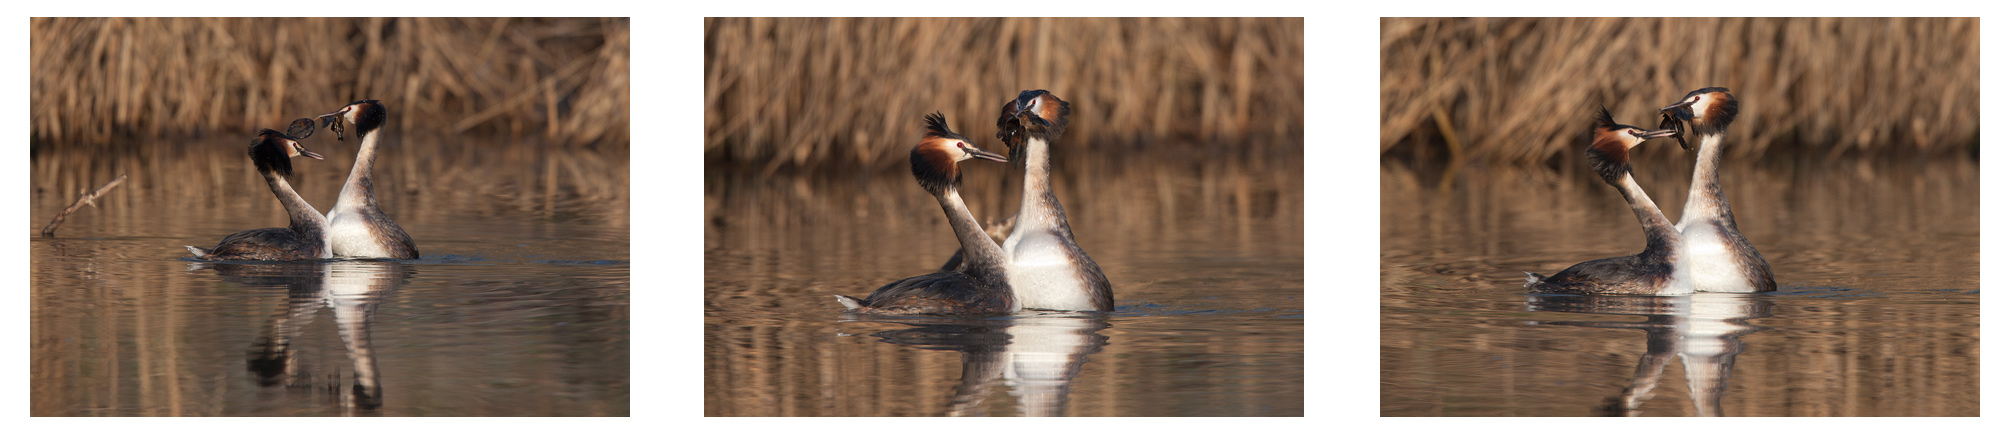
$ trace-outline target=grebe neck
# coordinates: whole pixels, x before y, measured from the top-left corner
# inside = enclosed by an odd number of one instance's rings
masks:
[[[1680,234],[1651,199],[1637,183],[1630,172],[1623,173],[1616,185],[1632,209],[1643,228],[1648,240],[1647,253],[1673,253],[1681,238]]]
[[[944,189],[943,193],[936,195],[961,246],[965,263],[964,272],[988,280],[995,278],[1002,282],[1005,275],[1005,255],[1002,249],[994,243],[965,205],[956,187],[952,186]]]
[[[1053,191],[1050,172],[1049,145],[1044,138],[1032,137],[1025,142],[1025,169],[1023,179],[1021,206],[1014,231],[1033,229],[1046,229],[1065,224],[1064,211]]]
[[[1702,136],[1696,163],[1692,175],[1689,191],[1678,226],[1686,228],[1693,224],[1713,219],[1729,221],[1733,218],[1725,199],[1719,180],[1719,168],[1721,159],[1723,134],[1719,132]]]
[[[362,133],[361,144],[351,171],[337,201],[336,208],[349,207],[359,207],[376,208],[377,206],[371,175],[381,135],[381,126]]]
[[[269,187],[289,215],[289,229],[306,235],[326,241],[325,231],[327,226],[327,219],[310,204],[297,194],[285,177],[267,170],[261,170],[261,175],[265,177]]]

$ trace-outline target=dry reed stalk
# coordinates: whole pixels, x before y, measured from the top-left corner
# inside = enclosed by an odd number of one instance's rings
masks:
[[[1729,131],[1731,157],[1749,157],[1772,150],[1826,155],[1882,155],[1904,150],[1949,155],[1971,148],[1979,136],[1979,20],[1970,18],[1557,18],[1383,18],[1381,152],[1434,155],[1443,138],[1432,111],[1445,106],[1472,159],[1525,164],[1574,154],[1587,127],[1589,112],[1599,103],[1611,108],[1622,123],[1650,126],[1655,109],[1698,87],[1727,86],[1743,102],[1738,125]]]
[[[1302,130],[1303,20],[1298,18],[986,18],[707,18],[705,22],[706,134],[704,147],[708,160],[757,165],[769,169],[835,165],[886,168],[905,164],[905,154],[919,136],[921,115],[942,111],[953,129],[991,145],[998,108],[1023,89],[1048,89],[1074,104],[1068,140],[1092,145],[1068,147],[1064,152],[1141,143],[1163,150],[1220,146],[1297,149]]]
[[[288,119],[325,112],[356,99],[386,99],[400,119],[436,119],[431,123],[391,121],[392,130],[434,131],[437,125],[452,125],[453,131],[498,134],[542,129],[548,132],[542,141],[558,147],[604,144],[626,148],[628,137],[628,20],[619,18],[31,18],[31,115],[35,140],[108,149],[123,138],[135,136],[202,136],[271,127]]]

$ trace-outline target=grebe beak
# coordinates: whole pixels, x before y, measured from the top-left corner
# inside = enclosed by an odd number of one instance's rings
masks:
[[[965,147],[961,147],[967,154],[973,157],[1000,162],[1006,162],[1009,160],[1004,156],[975,147],[963,146]]]
[[[1676,116],[1678,120],[1685,121],[1694,119],[1694,112],[1692,106],[1696,101],[1684,101],[1662,107],[1659,111],[1665,116]]]
[[[1674,136],[1680,133],[1680,131],[1673,129],[1661,129],[1657,130],[1646,131],[1634,134],[1638,137],[1645,139],[1657,138]]]
[[[292,144],[294,148],[300,155],[319,160],[325,159],[322,155],[308,150],[296,142]]]
[[[1016,104],[1016,110],[1012,117],[1015,117],[1030,120],[1037,123],[1042,126],[1051,126],[1051,123],[1042,118],[1035,113],[1031,113],[1027,111],[1032,105],[1031,100],[1027,100]]]

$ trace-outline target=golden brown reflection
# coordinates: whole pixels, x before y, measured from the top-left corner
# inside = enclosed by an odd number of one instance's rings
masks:
[[[1602,408],[1633,415],[1824,416],[1973,416],[1979,414],[1979,259],[1980,205],[1979,166],[1971,159],[1844,160],[1786,159],[1726,164],[1722,181],[1741,230],[1772,264],[1782,291],[1762,296],[1771,312],[1749,322],[1765,329],[1738,337],[1743,349],[1721,390],[1705,380],[1700,401],[1673,375],[1664,375],[1657,400],[1621,392],[1657,365],[1641,356],[1669,353],[1652,347],[1643,352],[1639,333],[1606,327],[1533,327],[1534,323],[1607,323],[1611,318],[1556,314],[1524,298],[1520,271],[1551,272],[1581,261],[1638,252],[1646,243],[1637,223],[1614,188],[1597,182],[1579,163],[1554,172],[1468,166],[1452,189],[1437,190],[1438,171],[1390,163],[1382,168],[1382,414],[1387,415],[1575,416],[1599,413]],[[1680,216],[1690,168],[1670,151],[1649,148],[1633,162],[1642,186],[1671,218]],[[1627,318],[1623,327],[1659,332],[1656,322]],[[1730,366],[1699,359],[1698,367]]]
[[[845,321],[831,294],[863,295],[881,284],[938,267],[957,247],[939,206],[904,172],[768,175],[725,167],[708,169],[706,191],[706,414],[716,416],[895,416],[955,414],[1180,415],[1290,415],[1303,413],[1303,175],[1297,158],[1243,155],[1191,155],[1126,161],[1061,154],[1056,165],[1057,191],[1080,243],[1112,279],[1119,313],[1066,336],[1097,341],[1082,348],[1074,366],[1042,369],[1049,377],[994,381],[1001,367],[979,344],[961,351],[919,350],[883,338],[914,335],[908,325]],[[1017,210],[1018,178],[1008,164],[966,162],[963,194],[978,219],[1003,219]],[[1007,350],[1042,344],[1041,322],[1010,321],[995,332],[1013,335]],[[1219,315],[1185,314],[1197,310],[1220,310]]]
[[[299,388],[246,390],[246,348],[259,338],[287,339],[252,335],[263,326],[285,328],[286,293],[267,290],[281,286],[326,286],[328,313],[334,316],[334,332],[307,332],[294,338],[294,348],[319,345],[306,359],[355,357],[355,364],[309,366],[301,384],[342,387],[343,408],[363,409],[389,399],[381,414],[626,414],[626,299],[547,303],[535,296],[521,304],[422,301],[417,316],[487,307],[488,311],[457,316],[469,320],[497,320],[508,325],[426,327],[436,334],[383,333],[384,317],[377,317],[376,338],[404,339],[403,350],[369,345],[369,308],[408,274],[396,264],[326,264],[305,282],[246,282],[224,268],[189,271],[179,244],[209,243],[238,230],[285,225],[285,216],[244,155],[249,134],[134,142],[114,151],[89,151],[58,143],[39,144],[31,160],[31,217],[37,228],[83,190],[123,173],[131,176],[127,183],[69,218],[52,239],[36,239],[33,258],[34,412],[39,415],[223,415],[301,413],[308,398],[263,398]],[[444,297],[459,285],[478,281],[481,288],[538,288],[524,293],[625,293],[627,285],[628,173],[625,151],[557,150],[555,146],[516,146],[522,139],[409,135],[388,137],[375,167],[378,197],[385,209],[417,239],[428,263],[486,261],[489,266],[449,266],[411,274],[436,280],[418,287],[425,296]],[[499,357],[465,363],[465,347],[514,350],[545,342],[531,340],[453,340],[471,329],[506,329],[524,322],[520,314],[581,310],[618,316],[574,320],[580,333],[538,329],[569,345],[566,350],[621,350],[621,358],[596,359],[602,352],[560,362]],[[545,398],[489,398],[474,406],[426,399],[428,393],[485,394],[493,381],[460,374],[421,375],[388,373],[432,366],[415,360],[446,353],[456,372],[479,371],[540,384],[574,384],[595,396],[556,404]],[[327,160],[296,160],[294,185],[306,199],[325,212],[346,178],[358,144],[317,135],[302,142]],[[611,261],[607,266],[523,264],[531,260]],[[329,373],[365,370],[365,376],[323,380]],[[383,394],[372,376],[379,367],[387,371]],[[228,384],[210,380],[208,374],[231,375]],[[413,326],[409,320],[390,320],[392,328]]]

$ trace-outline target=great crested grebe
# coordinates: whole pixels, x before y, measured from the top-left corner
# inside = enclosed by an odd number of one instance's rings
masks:
[[[274,261],[322,259],[331,257],[327,235],[327,221],[321,214],[295,192],[285,178],[291,174],[290,157],[305,156],[316,159],[324,159],[321,155],[307,150],[295,138],[271,129],[263,129],[251,143],[248,154],[256,169],[265,178],[267,185],[289,215],[289,226],[285,228],[268,228],[244,231],[227,236],[213,248],[205,249],[193,246],[185,246],[196,258],[206,260]],[[311,120],[301,119],[310,122],[306,130],[312,132]]]
[[[987,235],[965,205],[958,192],[961,178],[958,162],[974,158],[1005,162],[1007,157],[977,148],[971,141],[949,129],[944,118],[938,113],[924,117],[928,131],[910,154],[911,171],[920,185],[936,197],[960,243],[964,262],[959,269],[906,278],[880,287],[863,300],[836,294],[837,300],[846,307],[848,312],[896,315],[959,315],[1006,314],[1018,311],[1021,306],[1009,285],[1005,253]]]
[[[1548,277],[1526,272],[1526,286],[1533,292],[1552,293],[1653,295],[1683,295],[1694,292],[1685,277],[1677,272],[1681,236],[1634,180],[1629,161],[1629,150],[1653,138],[1674,136],[1678,131],[1668,129],[1648,131],[1632,126],[1616,124],[1607,110],[1601,107],[1597,113],[1596,123],[1591,132],[1593,143],[1585,150],[1590,166],[1604,181],[1618,189],[1629,204],[1646,233],[1647,248],[1638,254],[1579,263]]]
[[[1686,272],[1693,281],[1695,290],[1707,292],[1767,292],[1776,290],[1777,286],[1768,263],[1739,231],[1719,181],[1719,165],[1723,150],[1722,143],[1725,131],[1739,112],[1739,102],[1724,87],[1707,87],[1690,92],[1679,102],[1663,107],[1661,128],[1676,128],[1678,140],[1682,140],[1680,130],[1686,124],[1702,137],[1688,194],[1681,217],[1675,226],[1683,238],[1679,270]]]
[[[388,118],[387,108],[378,100],[359,100],[333,112],[316,116],[341,139],[343,131],[343,121],[355,125],[362,142],[350,174],[334,205],[327,214],[330,228],[330,243],[335,255],[345,257],[406,259],[419,258],[414,243],[408,234],[380,209],[374,193],[372,170],[383,127]]]
[[[1112,285],[1095,262],[1076,243],[1062,206],[1054,194],[1051,182],[1050,145],[1061,137],[1068,123],[1071,105],[1045,90],[1027,90],[1006,104],[998,121],[998,137],[1010,146],[1012,160],[1023,163],[1024,171],[1021,205],[1012,231],[1001,244],[1010,262],[1008,268],[1012,287],[1024,309],[1114,311]]]

